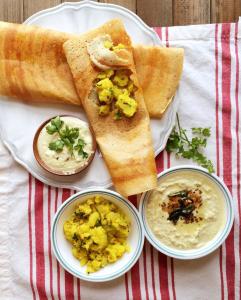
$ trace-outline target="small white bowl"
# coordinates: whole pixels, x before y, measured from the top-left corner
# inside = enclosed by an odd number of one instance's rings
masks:
[[[216,185],[223,195],[224,196],[226,215],[226,219],[224,227],[220,230],[214,238],[202,247],[194,249],[188,250],[180,250],[166,245],[159,240],[154,234],[148,224],[146,217],[146,207],[147,203],[152,191],[147,192],[143,194],[140,200],[139,209],[144,229],[145,235],[149,242],[159,251],[169,256],[174,258],[186,260],[199,258],[205,256],[209,254],[218,248],[225,240],[229,234],[233,224],[234,219],[234,215],[233,200],[231,195],[228,189],[224,183],[220,178],[213,174],[208,173],[204,168],[187,165],[182,166],[173,167],[166,170],[159,174],[158,177],[159,180],[164,177],[172,173],[179,172],[188,171],[201,173],[203,175],[209,180]]]
[[[75,194],[66,200],[58,209],[53,220],[51,232],[51,240],[55,256],[64,269],[73,275],[83,280],[95,282],[102,282],[112,280],[119,277],[128,271],[136,262],[141,254],[144,242],[144,235],[142,226],[138,212],[134,205],[117,193],[106,189],[89,189]],[[129,219],[131,224],[130,227],[130,232],[127,241],[131,249],[129,253],[125,253],[122,257],[115,262],[106,266],[95,273],[87,274],[85,266],[81,266],[79,261],[72,254],[71,250],[72,246],[66,239],[64,235],[63,228],[64,223],[73,213],[76,205],[83,202],[89,198],[94,196],[99,195],[112,202],[123,211]]]

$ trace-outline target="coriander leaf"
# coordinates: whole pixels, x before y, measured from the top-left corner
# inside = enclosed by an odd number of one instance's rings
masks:
[[[61,120],[59,116],[57,116],[57,117],[51,120],[51,124],[57,128],[57,130],[61,130],[60,129],[62,126],[64,122]]]
[[[193,148],[199,149],[197,148],[201,147],[199,146],[206,147],[207,140],[206,138],[202,138],[194,137],[194,139],[193,137],[191,141],[192,147]]]
[[[175,127],[171,134],[168,140],[166,148],[167,152],[173,152],[179,148],[180,144],[180,138],[177,131],[175,129]]]
[[[61,129],[60,131],[60,135],[62,139],[64,138],[68,138],[70,142],[70,143],[74,144],[75,140],[78,138],[79,134],[79,129],[77,128],[71,128],[70,130],[69,126],[66,125],[65,128]]]
[[[117,111],[114,116],[114,120],[121,120],[122,118],[121,112],[119,111]]]
[[[70,138],[73,139],[77,139],[79,136],[79,128],[72,128],[70,131]]]
[[[73,154],[73,145],[68,138],[62,138],[62,142],[63,141],[65,145],[68,149],[71,155]]]
[[[69,128],[67,124],[65,127],[61,129],[59,133],[61,138],[64,138],[69,136],[70,129]]]
[[[209,137],[211,135],[210,128],[200,128],[202,127],[194,128],[196,127],[192,128],[192,133],[194,134],[201,135],[205,137]]]
[[[87,158],[88,157],[88,153],[83,150],[83,148],[86,144],[83,139],[79,138],[77,143],[74,147],[74,149],[78,151],[78,155],[82,155],[83,158]]]
[[[62,151],[64,146],[64,142],[60,139],[57,140],[53,142],[49,143],[49,149],[57,152],[61,152]]]
[[[77,144],[77,146],[82,147],[84,147],[86,144],[83,139],[79,138]]]
[[[63,123],[62,119],[61,121],[59,116],[57,116],[57,117],[51,120],[50,125],[47,126],[46,129],[48,133],[49,134],[51,135],[55,133],[56,132],[58,132],[61,127],[62,127]]]
[[[53,125],[48,125],[46,128],[47,133],[51,135],[58,131],[57,128]]]
[[[210,128],[204,128],[202,132],[203,136],[207,137],[211,137],[209,136],[211,135]]]
[[[192,129],[192,133],[195,134],[202,134],[202,128],[200,127],[195,127],[193,128]]]
[[[82,151],[81,155],[80,153],[78,154],[83,156],[83,158],[88,158],[88,153],[84,151]]]
[[[187,159],[191,159],[196,162],[201,166],[207,169],[210,173],[214,173],[214,167],[211,161],[207,159],[207,157],[201,152],[203,148],[205,148],[207,144],[207,139],[211,134],[210,128],[196,127],[192,128],[192,135],[196,135],[190,139],[188,138],[186,129],[184,129],[181,127],[178,115],[177,116],[177,127],[178,128],[174,127],[168,139],[166,147],[166,151],[170,153],[171,152],[175,153],[177,157],[182,157]]]

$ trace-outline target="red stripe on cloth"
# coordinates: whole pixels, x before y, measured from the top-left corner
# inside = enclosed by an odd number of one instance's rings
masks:
[[[34,300],[36,299],[36,297],[33,284],[33,269],[32,244],[32,219],[31,215],[32,195],[32,178],[30,174],[29,175],[29,186],[28,203],[28,216],[29,234],[29,246],[30,264],[30,275],[29,273],[30,279],[30,284]]]
[[[166,47],[169,47],[169,36],[168,27],[166,27]]]
[[[158,299],[156,297],[155,277],[154,268],[154,257],[153,253],[154,249],[151,245],[150,247],[151,257],[151,267],[152,281],[153,297],[154,300]]]
[[[54,299],[53,292],[53,275],[52,262],[51,245],[51,241],[50,237],[51,233],[51,188],[52,187],[48,186],[48,246],[49,262],[50,280],[50,294],[52,299]]]
[[[172,285],[173,295],[173,299],[176,300],[175,284],[174,267],[174,260],[175,259],[171,258],[171,273]]]
[[[219,109],[219,98],[218,79],[218,73],[219,69],[218,60],[218,24],[215,24],[215,83],[216,101],[216,148],[217,166],[217,174],[219,177],[220,173],[220,165],[219,161],[220,161],[219,142],[219,113],[218,115]]]
[[[58,261],[56,261],[57,263],[57,291],[58,299],[61,300],[60,285],[60,266]],[[55,212],[57,211],[58,203],[58,195],[59,191],[57,187],[55,190],[55,206],[54,210]]]
[[[131,201],[134,206],[137,207],[137,196],[135,195],[131,196],[130,197],[129,195],[128,200]]]
[[[223,248],[221,244],[219,252],[219,263],[220,271],[221,287],[221,299],[223,300],[224,298],[224,281],[223,276],[224,278],[223,271],[223,265],[222,267],[223,259]]]
[[[241,222],[241,205],[240,180],[241,182],[240,173],[240,143],[239,122],[239,62],[238,41],[238,31],[239,25],[238,21],[235,25],[235,48],[236,68],[236,81],[235,92],[236,112],[236,129],[237,149],[237,197],[238,201],[239,221],[239,225]],[[241,258],[241,230],[239,230],[239,255]],[[241,296],[241,289],[240,291],[240,298]],[[240,276],[241,278],[241,273]]]
[[[162,151],[156,158],[156,160],[155,158],[157,171],[159,173],[163,171],[164,169],[164,154]]]
[[[161,41],[162,39],[162,27],[154,27],[154,29],[158,35]]]
[[[219,95],[218,82],[219,84],[218,77],[219,66],[218,63],[218,24],[216,24],[215,27],[215,82],[216,102],[216,153],[217,161],[216,165],[217,169],[217,174],[219,177],[220,173],[220,161],[219,142],[219,113],[218,115],[219,109]],[[221,283],[221,299],[223,300],[224,298],[224,283],[223,276],[222,257],[222,246],[220,247],[219,256],[220,275]]]
[[[74,280],[73,275],[72,275],[66,271],[65,272],[65,297],[69,300],[74,300]],[[70,197],[71,193],[72,192],[68,189],[63,189],[62,196],[62,203],[68,198]]]
[[[137,261],[135,265],[132,268],[130,272],[131,272],[131,276],[132,290],[133,300],[140,300],[141,298],[140,281],[140,274],[139,265],[139,261]],[[128,198],[133,204],[134,205],[137,207],[137,197],[138,196],[134,196],[136,195],[128,197]]]
[[[144,275],[145,291],[145,295],[146,295],[145,299],[149,300],[148,286],[147,277],[147,272],[146,257],[146,240],[144,246],[143,250],[143,254],[144,270]]]
[[[78,300],[81,300],[80,287],[80,280],[78,277],[77,282],[77,292]]]
[[[158,253],[159,271],[160,288],[161,298],[163,300],[168,300],[170,299],[168,285],[168,281],[167,264],[167,259],[166,255],[162,254],[163,253]]]
[[[126,296],[126,300],[129,300],[129,291],[128,280],[128,276],[129,275],[125,274],[125,284]]]
[[[141,298],[140,281],[139,261],[137,261],[135,265],[134,265],[131,270],[131,274],[132,292],[132,299],[135,300],[140,300]]]
[[[222,27],[221,37],[222,39],[222,114],[223,136],[223,177],[226,184],[229,188],[232,192],[232,147],[231,124],[231,101],[230,97],[231,75],[231,65],[230,42],[230,24],[223,24]],[[227,279],[228,299],[234,299],[235,295],[234,289],[235,285],[235,268],[234,245],[234,227],[233,227],[226,241],[226,273]]]
[[[35,180],[35,211],[34,209],[35,215],[35,233],[36,255],[36,284],[38,293],[41,300],[43,299],[47,299],[47,297],[45,287],[45,267],[44,246],[44,242],[43,221],[43,190],[44,186],[43,183],[36,179]]]

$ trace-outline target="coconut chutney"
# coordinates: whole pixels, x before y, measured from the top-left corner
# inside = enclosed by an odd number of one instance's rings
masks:
[[[213,181],[203,174],[193,171],[183,171],[185,170],[164,175],[159,181],[158,186],[151,194],[146,205],[146,219],[150,229],[160,242],[167,246],[181,250],[194,249],[202,247],[208,243],[224,228],[226,220],[226,209],[224,196],[218,187]],[[178,214],[176,219],[172,218],[175,209],[180,211],[180,205],[175,208],[175,203],[173,205],[173,196],[186,190],[187,198],[183,200],[190,202],[183,208],[191,208],[191,214],[186,218],[185,211]],[[198,191],[199,197],[199,203],[197,206],[189,195],[190,191]],[[175,202],[179,204],[181,198]],[[195,204],[196,206],[190,206]]]

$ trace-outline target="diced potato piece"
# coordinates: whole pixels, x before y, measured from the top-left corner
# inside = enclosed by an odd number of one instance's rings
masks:
[[[113,43],[111,41],[107,40],[105,41],[104,42],[104,47],[108,49],[112,48],[113,47]]]
[[[109,104],[111,102],[112,98],[113,94],[112,96],[112,91],[109,89],[104,89],[98,92],[99,100],[101,102],[105,102],[103,103]]]
[[[127,86],[129,79],[129,78],[125,70],[117,70],[115,75],[113,79],[113,83],[117,84],[119,87],[123,87]]]
[[[109,78],[104,78],[106,79],[103,79],[97,82],[96,85],[98,89],[103,89],[101,90],[108,89],[109,89],[113,87],[113,83],[112,82]]]
[[[97,77],[98,79],[102,79],[109,78],[113,75],[114,75],[114,70],[110,69],[103,71],[98,74]]]
[[[116,46],[114,46],[112,47],[113,51],[123,49],[127,48],[126,47],[124,44],[120,43]]]
[[[122,113],[127,117],[132,117],[135,113],[137,109],[137,102],[132,98],[126,95],[120,95],[118,98],[117,102],[115,104],[116,107],[121,110]]]
[[[88,223],[90,227],[94,227],[96,224],[99,219],[100,221],[100,216],[98,212],[93,212],[95,213],[92,213],[89,217]]]
[[[110,112],[110,106],[108,105],[101,105],[99,108],[99,115],[104,116],[108,115]]]

